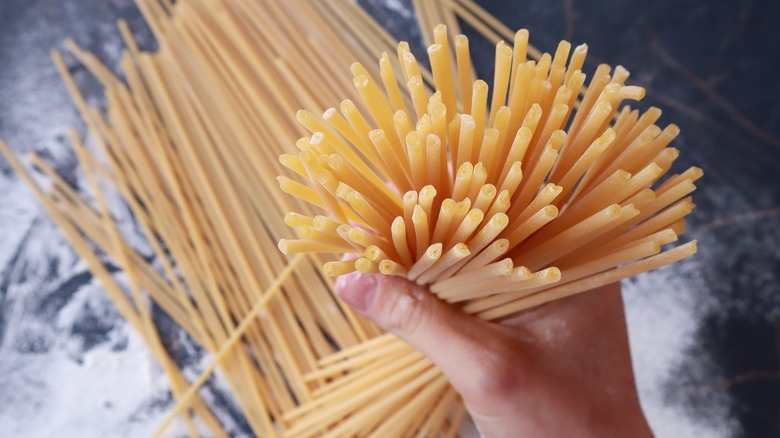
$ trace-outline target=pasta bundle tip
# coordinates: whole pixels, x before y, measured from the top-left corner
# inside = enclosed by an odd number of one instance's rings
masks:
[[[600,64],[587,85],[582,69],[588,46],[574,47],[562,40],[553,55],[544,53],[538,61],[527,59],[528,31],[517,31],[513,46],[502,41],[497,44],[492,94],[487,83],[473,77],[467,36],[455,36],[455,57],[449,55],[450,42],[445,24],[434,27],[435,43],[428,48],[432,76],[429,84],[407,43],[399,43],[395,66],[386,52],[381,56],[377,78],[359,63],[352,64],[353,83],[362,100],[357,104],[347,100],[325,111],[321,119],[302,109],[296,119],[312,134],[298,141],[299,155],[284,154],[279,161],[296,174],[297,180],[280,176],[280,189],[323,210],[331,226],[297,225],[319,219],[296,214],[287,221],[299,238],[280,240],[281,252],[354,253],[354,259],[325,263],[324,274],[334,276],[354,271],[399,275],[428,286],[433,293],[450,302],[462,302],[483,317],[494,319],[676,261],[695,253],[695,241],[663,252],[661,246],[674,241],[691,206],[688,196],[701,173],[697,167],[659,182],[668,173],[679,152],[669,145],[680,132],[676,125],[657,126],[661,111],[653,107],[641,114],[623,102],[642,100],[646,90],[626,83],[628,71]]]

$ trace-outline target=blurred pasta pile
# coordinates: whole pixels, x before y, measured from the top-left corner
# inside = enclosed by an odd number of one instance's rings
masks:
[[[406,276],[479,318],[495,319],[679,260],[696,252],[695,242],[661,251],[683,232],[698,167],[664,179],[678,153],[668,145],[679,132],[674,125],[658,128],[659,110],[638,111],[619,106],[624,99],[641,100],[645,90],[624,84],[629,72],[600,65],[586,87],[582,66],[588,48],[562,42],[553,56],[534,50],[525,31],[512,32],[469,0],[414,1],[433,70],[418,64],[406,43],[399,44],[352,0],[319,1],[301,0],[136,0],[160,46],[156,52],[140,52],[126,23],[118,23],[127,48],[121,57],[122,80],[70,40],[66,49],[104,85],[105,112],[88,106],[73,80],[68,63],[55,51],[52,58],[89,130],[89,149],[74,130],[70,138],[90,187],[80,192],[69,185],[37,154],[29,157],[34,173],[0,142],[0,150],[27,183],[126,319],[143,338],[169,379],[176,405],[156,432],[164,435],[173,420],[182,421],[191,436],[228,436],[197,392],[217,369],[229,384],[255,436],[456,436],[466,410],[459,398],[430,360],[359,316],[333,296],[332,276],[356,270]],[[165,349],[151,315],[152,300],[213,358],[198,378],[187,380]],[[459,19],[497,45],[493,85],[476,79]],[[128,206],[156,255],[151,263],[126,243],[110,207],[118,197]],[[127,275],[121,285],[107,268],[107,258]],[[340,253],[357,253],[355,261],[338,261]]]

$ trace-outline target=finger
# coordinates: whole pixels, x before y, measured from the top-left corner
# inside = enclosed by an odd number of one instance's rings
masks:
[[[400,277],[353,273],[340,277],[337,281],[337,291],[340,297],[357,311],[422,352],[438,366],[470,405],[492,403],[503,393],[517,388],[522,377],[522,347],[514,335],[509,335],[505,327],[496,326],[462,313],[436,298],[421,287]]]

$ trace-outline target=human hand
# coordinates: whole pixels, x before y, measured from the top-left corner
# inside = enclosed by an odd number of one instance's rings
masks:
[[[631,363],[623,305],[619,284],[614,284],[550,303],[496,323],[487,322],[466,314],[437,299],[423,288],[400,277],[356,273],[340,276],[336,283],[338,295],[358,312],[421,351],[437,365],[460,394],[479,429],[485,437],[576,437],[583,436],[638,437],[653,436],[639,405]]]

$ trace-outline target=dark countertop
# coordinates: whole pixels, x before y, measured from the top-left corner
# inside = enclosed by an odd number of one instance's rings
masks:
[[[683,131],[674,144],[681,152],[677,170],[696,164],[706,171],[693,198],[698,206],[690,218],[686,239],[699,239],[699,254],[692,259],[624,282],[633,355],[643,403],[658,436],[712,436],[757,437],[780,436],[780,88],[776,73],[780,65],[780,2],[773,0],[736,1],[662,0],[651,2],[602,2],[481,0],[483,6],[513,28],[529,28],[533,45],[551,52],[560,38],[590,45],[586,73],[591,73],[599,62],[624,66],[633,73],[629,81],[647,88],[647,96],[639,107],[657,106],[663,109],[662,123],[677,123]],[[87,430],[115,436],[145,436],[172,404],[163,377],[153,367],[140,342],[119,319],[95,283],[4,162],[0,158],[0,430],[24,436],[79,436]],[[81,124],[47,55],[68,36],[115,68],[121,43],[114,21],[124,16],[148,49],[154,44],[131,0],[92,2],[73,0],[0,0],[0,136],[17,151],[40,150],[74,183],[81,178],[65,138],[67,127]],[[419,37],[408,0],[360,0],[396,36],[415,43]],[[208,387],[206,397],[219,406],[217,414],[239,436],[244,423],[217,378]],[[178,356],[192,376],[207,360],[198,350],[184,348]],[[478,54],[479,74],[491,78],[492,49]],[[99,104],[98,90],[76,69],[89,100]]]

